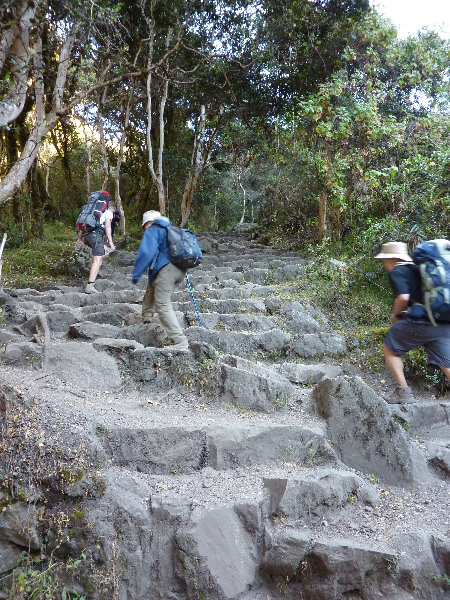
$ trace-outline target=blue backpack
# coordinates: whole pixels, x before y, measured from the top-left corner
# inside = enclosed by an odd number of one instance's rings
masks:
[[[413,261],[419,268],[422,283],[423,301],[423,305],[417,303],[413,305],[409,314],[414,317],[420,317],[427,316],[433,325],[437,326],[437,321],[443,321],[450,322],[450,241],[443,239],[438,239],[425,242],[416,247],[412,254]]]

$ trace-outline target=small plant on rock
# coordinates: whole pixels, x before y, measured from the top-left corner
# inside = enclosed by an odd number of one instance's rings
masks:
[[[391,557],[386,557],[385,560],[387,565],[387,569],[388,573],[391,578],[395,578],[399,561],[399,557],[397,556],[389,556]]]

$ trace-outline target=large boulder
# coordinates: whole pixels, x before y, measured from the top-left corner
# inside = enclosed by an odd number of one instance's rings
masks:
[[[235,510],[230,507],[219,507],[208,512],[200,511],[194,515],[190,527],[183,529],[176,535],[177,555],[177,574],[184,580],[187,591],[187,598],[216,598],[224,600],[237,598],[251,587],[255,581],[258,564],[258,549],[253,535],[248,532]]]
[[[42,365],[44,353],[42,345],[34,342],[11,342],[6,347],[3,355],[3,359],[5,363],[29,367],[40,368]]]
[[[40,548],[42,541],[38,526],[38,516],[36,508],[33,504],[28,504],[24,502],[18,502],[6,505],[0,513],[0,540],[11,542],[23,548],[29,548],[36,550]]]
[[[284,582],[289,581],[297,572],[301,568],[301,564],[305,557],[311,545],[310,538],[310,532],[300,532],[294,529],[290,529],[280,531],[275,536],[266,535],[266,545],[264,555],[260,565],[260,570],[263,575],[268,575],[271,577],[279,578]]]
[[[220,364],[218,375],[219,390],[218,394],[222,401],[229,402],[243,408],[265,412],[270,412],[279,407],[288,405],[294,399],[295,389],[287,379],[279,375],[273,370],[269,369],[263,374],[248,371],[240,366],[232,366],[228,364]]]
[[[99,352],[86,342],[67,342],[58,344],[49,344],[46,348],[46,357],[47,369],[55,374],[59,379],[76,385],[78,389],[115,390],[121,386],[121,376],[116,361],[105,352]]]
[[[346,353],[347,349],[345,339],[340,335],[332,333],[307,333],[299,335],[293,349],[293,353],[305,358],[324,355],[341,355]]]
[[[289,331],[298,334],[312,333],[319,332],[322,327],[305,308],[304,306],[297,302],[289,302],[281,310],[280,315],[283,319]]]
[[[296,425],[274,425],[255,425],[250,428],[244,426],[238,427],[214,427],[207,431],[207,444],[209,463],[213,468],[219,470],[240,467],[289,463],[305,463],[313,446],[315,454],[315,461],[323,463],[335,463],[336,459],[332,449],[325,440],[321,432],[314,429]]]
[[[325,379],[317,384],[313,393],[319,415],[327,421],[328,435],[340,459],[347,465],[369,474],[376,474],[380,479],[395,485],[411,483],[416,478],[416,474],[412,451],[403,428],[393,419],[387,404],[368,386],[358,377],[352,378],[338,377],[334,379]]]

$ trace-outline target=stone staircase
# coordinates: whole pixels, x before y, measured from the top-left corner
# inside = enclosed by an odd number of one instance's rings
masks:
[[[79,288],[60,285],[48,290],[4,290],[1,299],[8,325],[0,330],[4,382],[35,398],[49,423],[69,423],[72,439],[81,440],[99,477],[87,476],[65,488],[62,502],[82,506],[83,523],[71,531],[67,552],[73,556],[87,548],[92,552],[92,565],[106,564],[114,575],[109,582],[109,597],[124,600],[309,599],[313,600],[444,599],[450,591],[449,490],[450,457],[449,428],[450,403],[444,399],[399,407],[389,405],[359,377],[350,376],[340,362],[347,350],[345,338],[332,331],[324,313],[297,300],[297,292],[307,261],[293,252],[274,251],[238,234],[204,234],[200,240],[205,255],[202,265],[190,273],[202,327],[195,311],[189,290],[180,286],[173,296],[175,309],[191,345],[188,352],[171,350],[157,321],[145,325],[140,323],[140,307],[146,280],[130,285],[135,254],[119,250],[102,268],[98,294],[87,295]],[[0,558],[23,547],[11,533],[8,506],[0,515]],[[73,584],[89,598],[105,597],[100,585],[86,585],[93,568]],[[4,561],[1,578],[13,568],[15,560]],[[13,505],[27,511],[29,501]]]

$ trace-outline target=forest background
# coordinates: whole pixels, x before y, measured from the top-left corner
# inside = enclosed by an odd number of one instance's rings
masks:
[[[198,231],[228,231],[240,223],[256,223],[259,241],[317,257],[333,257],[346,262],[346,272],[330,272],[328,262],[310,274],[323,288],[322,300],[336,311],[336,302],[351,308],[361,322],[382,320],[389,293],[372,258],[381,241],[402,240],[412,246],[424,239],[448,237],[450,218],[449,85],[450,41],[426,30],[405,39],[364,0],[6,0],[0,9],[0,234],[8,232],[2,280],[7,286],[40,285],[52,278],[65,279],[74,254],[74,222],[90,191],[107,188],[121,211],[120,237],[131,250],[139,244],[141,212],[157,208],[174,222]]]

